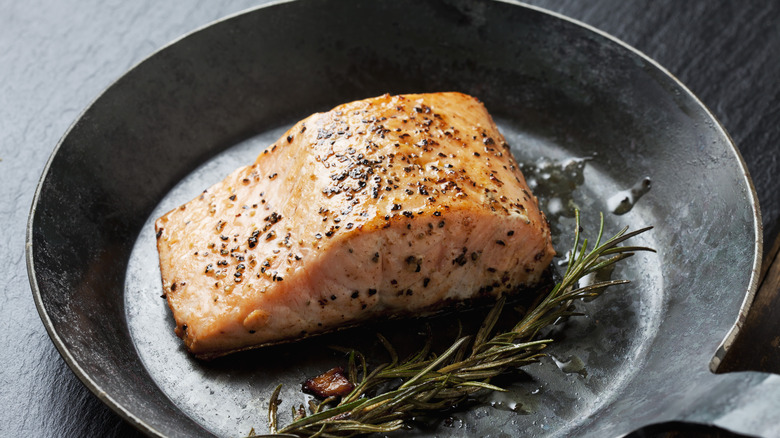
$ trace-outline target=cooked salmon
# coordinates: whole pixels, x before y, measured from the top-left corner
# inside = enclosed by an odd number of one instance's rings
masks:
[[[259,155],[254,164],[238,169],[194,199],[155,221],[163,288],[176,323],[175,332],[196,357],[210,358],[245,349],[288,341],[378,318],[429,314],[455,302],[504,294],[536,284],[554,256],[548,224],[503,138],[484,106],[477,99],[460,93],[435,93],[377,97],[345,104],[300,121]]]

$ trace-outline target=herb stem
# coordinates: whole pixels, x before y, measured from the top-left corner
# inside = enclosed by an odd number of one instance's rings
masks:
[[[280,430],[277,426],[277,410],[281,385],[276,388],[271,396],[268,415],[270,432],[291,434],[303,437],[349,437],[369,433],[388,433],[402,428],[409,417],[419,414],[453,407],[468,397],[481,391],[505,391],[490,382],[494,377],[537,361],[553,339],[536,339],[540,331],[560,319],[577,315],[571,304],[575,299],[599,296],[607,287],[629,283],[625,280],[600,281],[585,285],[581,285],[582,278],[632,256],[637,251],[655,251],[649,247],[617,245],[648,230],[649,226],[629,233],[627,227],[602,243],[604,232],[604,218],[602,213],[598,234],[592,249],[588,249],[588,239],[582,238],[579,211],[575,211],[574,241],[563,278],[517,322],[511,330],[493,334],[507,299],[502,295],[486,316],[476,334],[458,337],[445,351],[438,355],[430,353],[432,342],[430,332],[425,344],[416,354],[404,360],[400,360],[396,350],[384,336],[376,335],[388,354],[391,362],[376,367],[369,372],[365,357],[357,351],[349,351],[348,375],[351,382],[361,381],[335,406],[322,410],[330,400],[310,406],[311,413],[307,415],[301,410],[301,416]],[[367,395],[371,391],[396,379],[402,380],[395,388],[374,396]]]

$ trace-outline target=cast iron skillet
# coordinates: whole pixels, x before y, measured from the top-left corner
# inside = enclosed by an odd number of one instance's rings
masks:
[[[97,396],[135,426],[152,436],[244,435],[253,427],[263,432],[268,395],[276,383],[285,383],[281,413],[300,402],[299,381],[344,360],[324,345],[367,345],[371,330],[353,330],[300,343],[240,354],[210,363],[197,362],[183,351],[160,293],[151,222],[159,213],[186,201],[242,163],[248,163],[293,121],[344,102],[381,94],[457,90],[479,97],[493,114],[520,159],[535,166],[545,206],[563,205],[550,214],[561,252],[570,242],[572,204],[585,211],[585,228],[590,231],[610,196],[649,176],[653,187],[626,215],[607,214],[608,232],[654,224],[655,230],[634,242],[657,247],[658,254],[637,255],[613,275],[635,281],[593,302],[578,304],[586,316],[567,322],[548,358],[526,369],[527,374],[507,382],[510,392],[427,421],[410,434],[459,436],[578,435],[621,435],[648,424],[672,420],[707,421],[702,412],[729,392],[754,383],[751,378],[713,374],[752,298],[762,242],[756,197],[741,157],[718,122],[685,87],[645,56],[592,28],[534,8],[504,2],[323,0],[280,3],[247,12],[203,28],[152,55],[113,84],[76,121],[55,150],[40,181],[29,220],[27,260],[34,297],[47,330],[70,367]],[[547,190],[555,165],[569,164],[566,190]],[[397,326],[373,327],[393,334]],[[588,158],[578,167],[570,158]]]

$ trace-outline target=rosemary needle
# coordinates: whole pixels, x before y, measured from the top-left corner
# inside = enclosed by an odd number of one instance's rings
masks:
[[[351,350],[349,357],[350,380],[356,383],[354,389],[333,407],[326,408],[336,400],[330,398],[320,403],[311,403],[309,416],[301,407],[291,423],[280,429],[277,424],[280,384],[271,396],[268,415],[270,432],[299,437],[350,437],[370,433],[388,433],[402,428],[412,416],[455,406],[470,396],[481,391],[505,391],[490,383],[491,379],[510,370],[535,362],[542,356],[541,351],[553,340],[549,339],[536,339],[540,330],[561,318],[576,315],[570,308],[571,300],[598,296],[609,286],[628,283],[624,280],[601,281],[584,286],[577,286],[583,277],[603,269],[633,255],[636,251],[655,251],[651,248],[634,246],[617,246],[621,243],[652,228],[648,227],[628,233],[627,227],[602,243],[605,220],[601,214],[599,233],[592,249],[588,249],[588,240],[580,237],[580,213],[575,210],[575,226],[574,243],[564,275],[548,294],[531,309],[507,332],[493,333],[505,303],[505,297],[499,298],[475,334],[460,337],[443,352],[434,355],[430,351],[430,341],[415,355],[402,361],[388,340],[378,334],[380,342],[388,352],[392,362],[376,367],[369,373],[363,354]],[[395,388],[374,396],[367,396],[370,391],[399,380]]]

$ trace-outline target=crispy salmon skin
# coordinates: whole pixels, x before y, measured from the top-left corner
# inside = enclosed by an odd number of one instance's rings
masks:
[[[292,340],[385,316],[428,314],[450,303],[486,296],[497,296],[537,283],[554,255],[548,224],[503,138],[481,101],[467,95],[450,92],[377,97],[345,104],[300,121],[259,155],[253,164],[238,169],[193,200],[159,218],[155,223],[163,288],[177,325],[175,330],[191,353],[208,359],[235,351]]]

